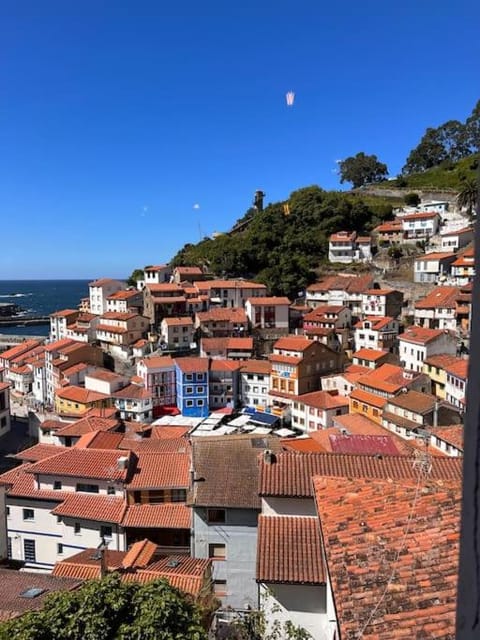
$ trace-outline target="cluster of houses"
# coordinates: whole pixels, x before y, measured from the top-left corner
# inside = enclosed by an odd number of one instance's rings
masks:
[[[380,637],[387,638],[392,625],[409,623],[429,637],[448,637],[454,628],[464,417],[469,360],[460,339],[471,324],[471,284],[439,285],[417,302],[408,323],[401,291],[378,287],[371,275],[331,275],[308,287],[302,306],[282,297],[269,296],[264,285],[242,280],[213,280],[198,267],[149,266],[135,290],[118,280],[102,279],[90,283],[90,295],[78,309],[52,313],[49,341],[28,340],[0,353],[0,436],[10,429],[10,399],[32,398],[39,406],[30,416],[30,431],[38,443],[14,456],[17,466],[0,475],[0,558],[22,564],[22,572],[39,578],[40,592],[69,588],[110,571],[118,571],[124,580],[149,580],[162,577],[199,600],[214,595],[219,603],[216,621],[218,633],[236,614],[263,607],[269,620],[291,621],[319,640],[355,636],[372,623]],[[389,576],[395,567],[398,575],[387,599],[381,599],[386,580],[372,581],[372,575]],[[110,357],[133,364],[133,374],[111,370]],[[11,616],[24,612],[20,594],[12,600]],[[401,570],[393,562],[402,543]],[[355,237],[358,251],[364,251],[362,238]],[[436,554],[424,553],[426,543]]]

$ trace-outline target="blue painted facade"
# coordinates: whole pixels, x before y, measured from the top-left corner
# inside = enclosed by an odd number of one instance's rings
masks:
[[[191,367],[188,367],[188,371],[183,371],[179,365],[181,358],[176,363],[176,399],[177,407],[183,416],[192,417],[208,417],[209,413],[209,388],[208,359],[206,367],[204,363],[199,363],[198,370],[192,371]]]

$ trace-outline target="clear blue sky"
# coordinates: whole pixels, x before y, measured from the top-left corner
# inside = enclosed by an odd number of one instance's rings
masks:
[[[255,0],[183,0],[1,0],[0,5],[0,210],[1,222],[0,279],[123,276],[140,266],[169,260],[183,244],[218,230],[227,230],[247,210],[258,187],[267,192],[267,202],[285,199],[293,189],[313,184],[340,189],[334,161],[361,151],[377,154],[395,176],[427,126],[436,126],[449,119],[465,119],[480,96],[480,9],[476,0],[406,0],[397,3],[374,0]],[[296,92],[294,108],[287,108],[284,95],[289,89]]]

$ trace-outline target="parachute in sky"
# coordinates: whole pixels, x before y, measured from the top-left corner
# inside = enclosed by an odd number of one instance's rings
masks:
[[[295,93],[291,91],[290,91],[286,93],[286,98],[287,106],[293,106],[295,97]]]

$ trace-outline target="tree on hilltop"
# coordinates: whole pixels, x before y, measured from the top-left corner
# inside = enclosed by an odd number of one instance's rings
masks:
[[[339,163],[340,179],[340,183],[351,182],[354,188],[358,188],[368,184],[378,182],[386,178],[388,171],[387,165],[378,161],[377,155],[367,155],[363,152],[359,152],[355,156],[346,158]]]

